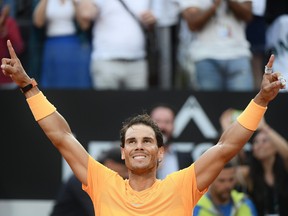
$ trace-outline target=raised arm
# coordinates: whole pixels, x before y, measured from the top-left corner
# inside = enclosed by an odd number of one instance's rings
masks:
[[[247,142],[250,138],[256,129],[266,110],[268,103],[275,98],[281,88],[284,88],[283,84],[280,80],[280,73],[264,73],[261,88],[259,92],[250,103],[247,107],[233,124],[229,128],[224,131],[217,144],[211,148],[206,151],[199,159],[195,161],[195,170],[197,182],[198,189],[201,191],[209,186],[217,176],[223,168],[225,164],[235,156],[242,148]],[[272,55],[267,65],[270,67],[272,67],[274,59]]]
[[[34,116],[38,123],[52,143],[56,147],[67,162],[77,177],[83,184],[87,184],[87,178],[88,154],[81,144],[76,140],[72,133],[68,124],[64,118],[57,112],[53,105],[48,102],[45,98],[40,91],[37,86],[35,86],[25,93],[25,97],[26,97],[32,112]],[[27,74],[22,66],[20,61],[17,56],[12,46],[10,41],[7,41],[7,44],[10,55],[11,58],[3,58],[1,67],[2,71],[6,76],[10,76],[15,83],[21,88],[31,84],[31,78]]]

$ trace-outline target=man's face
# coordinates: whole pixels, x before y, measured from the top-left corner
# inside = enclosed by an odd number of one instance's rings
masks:
[[[121,148],[122,159],[124,159],[127,167],[130,172],[137,174],[148,173],[152,171],[156,171],[158,164],[158,160],[162,160],[163,154],[163,147],[158,148],[155,133],[151,127],[145,125],[139,124],[141,125],[134,125],[129,128],[126,132],[125,137],[125,143],[124,148]]]
[[[217,177],[211,185],[209,190],[213,200],[216,204],[223,204],[227,203],[230,199],[230,194],[236,183],[236,179],[235,174],[236,176],[236,169],[233,167],[229,167],[231,168],[224,168]]]
[[[151,113],[151,115],[150,115],[154,122],[156,122],[161,131],[163,135],[164,143],[168,142],[166,141],[172,138],[172,134],[174,129],[174,114],[172,110],[166,107],[156,107]]]

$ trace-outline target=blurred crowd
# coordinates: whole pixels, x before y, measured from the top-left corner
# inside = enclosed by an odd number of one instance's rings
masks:
[[[199,91],[252,91],[258,89],[266,61],[272,52],[276,56],[274,70],[281,71],[286,79],[287,64],[288,30],[282,26],[287,26],[288,20],[288,3],[284,0],[240,0],[143,0],[139,1],[119,0],[102,1],[95,0],[1,0],[0,34],[1,58],[7,56],[6,41],[10,39],[27,70],[38,82],[42,88],[59,88],[109,90],[117,90],[126,89],[131,90],[160,89],[191,89]],[[15,88],[11,80],[0,75],[0,89],[8,89]]]

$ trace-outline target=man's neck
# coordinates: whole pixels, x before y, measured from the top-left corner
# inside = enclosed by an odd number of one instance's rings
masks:
[[[155,183],[157,179],[156,178],[156,174],[152,175],[153,174],[143,175],[138,175],[131,173],[129,176],[129,184],[132,189],[136,191],[142,191],[151,187]]]

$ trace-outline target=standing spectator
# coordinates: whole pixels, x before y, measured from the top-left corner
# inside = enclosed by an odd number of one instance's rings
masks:
[[[8,4],[4,4],[2,0],[0,3],[0,59],[9,57],[9,53],[7,47],[7,42],[8,38],[14,45],[15,52],[19,55],[20,54],[24,51],[24,44],[20,30],[16,20],[9,15],[10,10],[10,6]],[[0,89],[11,89],[16,87],[16,86],[10,77],[5,76],[2,74],[0,74]]]
[[[92,202],[90,198],[86,192],[82,190],[81,182],[77,179],[75,175],[72,175],[68,180],[62,187],[59,194],[55,204],[50,215],[53,216],[95,216]],[[128,171],[126,166],[124,160],[121,159],[121,153],[119,147],[113,147],[105,152],[104,151],[100,158],[97,158],[99,162],[110,169],[114,170],[116,172],[125,179],[128,178]]]
[[[191,53],[191,57],[195,63],[197,80],[197,89],[207,91],[219,90],[238,91],[248,91],[253,90],[254,85],[250,59],[251,55],[248,42],[245,33],[245,24],[252,19],[252,5],[251,0],[244,1],[240,0],[191,0],[191,7],[183,13],[191,31],[195,32],[196,38],[192,41],[190,49]]]
[[[77,28],[75,20],[76,14],[73,2],[70,0],[40,0],[35,9],[33,15],[33,21],[35,26],[39,28],[45,27],[46,33],[46,38],[44,42],[42,67],[40,85],[45,88],[86,88],[90,87],[89,70],[89,54],[90,52],[88,48],[82,46],[80,39],[77,33]]]
[[[91,58],[91,65],[90,69],[93,82],[93,87],[100,90],[111,89],[148,89],[148,67],[146,59],[146,45],[144,29],[152,30],[156,20],[150,8],[151,0],[127,0],[122,2],[127,5],[125,7],[120,0],[103,1],[97,0],[83,0],[76,5],[81,19],[81,25],[84,29],[89,27],[93,23],[92,37],[93,43]]]
[[[287,74],[288,66],[288,48],[287,50],[288,44],[288,27],[287,29],[288,23],[288,0],[267,0],[266,5],[266,9],[265,16],[267,24],[266,39],[266,45],[268,50],[276,56],[275,61],[273,68],[277,71],[282,71],[282,74],[287,81],[288,79],[288,72]],[[287,85],[286,90],[287,92]]]
[[[253,145],[252,150],[252,157],[249,171],[246,175],[248,192],[255,204],[258,211],[259,215],[288,215],[287,201],[288,197],[288,143],[280,134],[268,125],[264,119],[259,125],[258,132],[256,133],[252,142]]]
[[[175,113],[174,109],[170,106],[166,104],[157,104],[150,110],[150,115],[153,121],[157,123],[158,126],[162,133],[165,145],[164,146],[164,150],[165,150],[163,159],[160,164],[157,173],[157,178],[164,179],[167,175],[171,173],[187,167],[193,162],[191,152],[185,153],[187,152],[181,152],[176,150],[173,144],[173,133],[174,127]]]
[[[247,216],[257,216],[257,212],[252,200],[250,200],[246,194],[238,191],[234,189],[236,182],[236,168],[234,164],[228,162],[223,169],[210,186],[208,191],[198,202],[194,210],[194,216]]]

